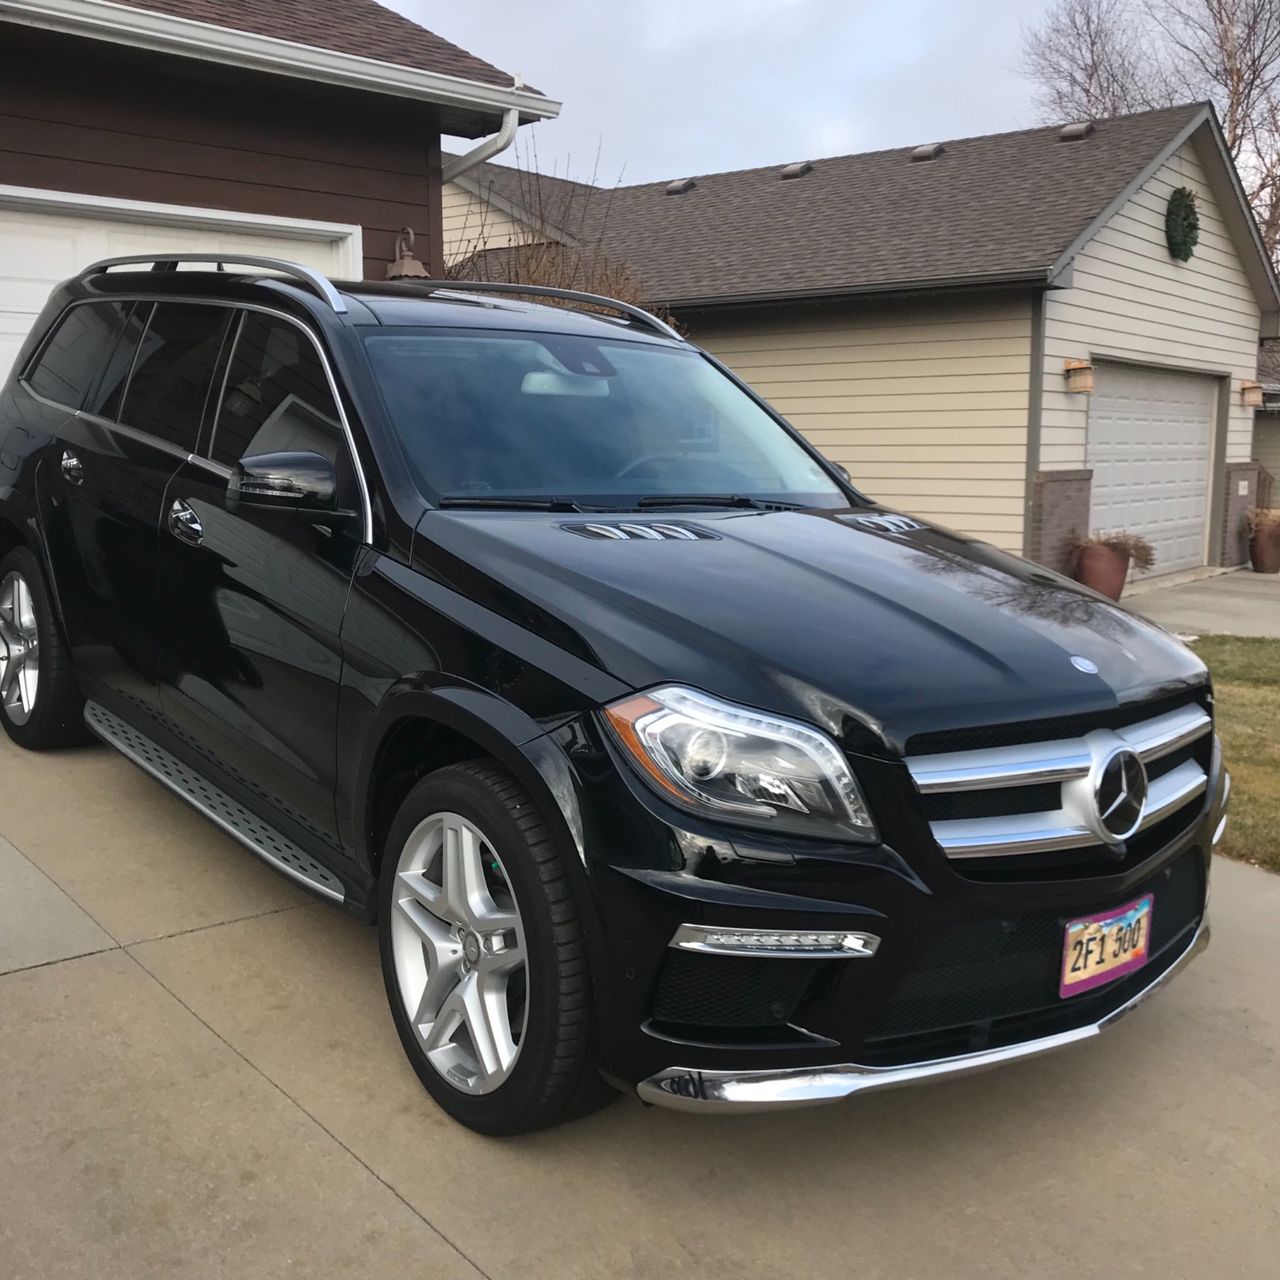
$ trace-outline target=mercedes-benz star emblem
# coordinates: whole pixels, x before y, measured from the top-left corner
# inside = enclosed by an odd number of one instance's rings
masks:
[[[1072,656],[1070,659],[1071,664],[1082,673],[1094,675],[1098,674],[1098,667],[1094,662],[1087,658],[1080,656]]]
[[[1114,843],[1120,843],[1135,833],[1142,819],[1148,788],[1148,781],[1144,765],[1139,757],[1129,749],[1122,748],[1115,751],[1104,760],[1097,772],[1094,797],[1098,820],[1103,831]]]

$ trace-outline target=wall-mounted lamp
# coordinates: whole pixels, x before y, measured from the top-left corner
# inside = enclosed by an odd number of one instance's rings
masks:
[[[1244,406],[1250,408],[1259,408],[1263,406],[1264,401],[1262,385],[1257,381],[1251,380],[1244,380],[1241,385],[1241,401]]]
[[[426,278],[429,273],[414,252],[416,238],[412,227],[404,227],[397,240],[395,261],[386,268],[387,280]]]
[[[1088,360],[1066,359],[1064,363],[1064,372],[1068,392],[1087,394],[1094,390],[1094,368]]]

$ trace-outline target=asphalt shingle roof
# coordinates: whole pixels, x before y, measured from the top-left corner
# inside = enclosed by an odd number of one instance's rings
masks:
[[[815,160],[805,177],[781,179],[782,165],[701,176],[683,195],[666,195],[664,182],[595,190],[584,184],[542,178],[547,221],[571,200],[586,213],[568,226],[585,244],[599,244],[612,262],[625,262],[641,280],[645,297],[655,304],[689,305],[700,301],[850,293],[1001,277],[1020,278],[1048,270],[1081,233],[1204,107],[1194,104],[1106,120],[1082,141],[1061,141],[1060,125],[953,141],[932,161],[913,162],[908,148]],[[527,208],[533,176],[489,163],[470,177]]]
[[[204,23],[364,57],[396,65],[453,76],[480,83],[511,87],[513,77],[373,0],[121,0],[130,8],[149,10]]]

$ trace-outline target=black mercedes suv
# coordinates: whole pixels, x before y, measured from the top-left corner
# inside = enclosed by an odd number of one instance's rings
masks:
[[[529,1130],[580,1115],[622,1087],[655,1104],[712,1111],[802,1105],[1018,1060],[1091,1038],[1168,978],[1207,942],[1207,873],[1228,802],[1205,666],[1176,639],[1047,570],[873,503],[723,366],[648,313],[607,299],[523,286],[335,283],[293,263],[177,256],[102,262],[54,291],[0,399],[0,720],[20,747],[55,748],[93,731],[284,874],[378,925],[386,990],[403,1048],[432,1097],[460,1122],[490,1134]]]

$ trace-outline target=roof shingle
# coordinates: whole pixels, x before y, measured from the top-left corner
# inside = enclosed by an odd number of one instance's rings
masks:
[[[185,19],[368,58],[394,65],[447,75],[481,83],[511,87],[513,77],[373,0],[121,0],[127,7],[158,12]]]
[[[1169,143],[1205,109],[1195,104],[1102,121],[1084,141],[1060,142],[1058,126],[951,141],[934,160],[912,162],[912,147],[818,160],[802,178],[781,179],[782,165],[701,176],[684,195],[667,195],[664,182],[599,190],[576,229],[581,240],[635,271],[650,302],[674,306],[752,298],[854,293],[898,287],[927,287],[996,277],[1021,278],[1048,270],[1088,226]],[[527,208],[530,175],[488,164],[472,178]],[[549,209],[584,186],[546,178],[542,190]]]

